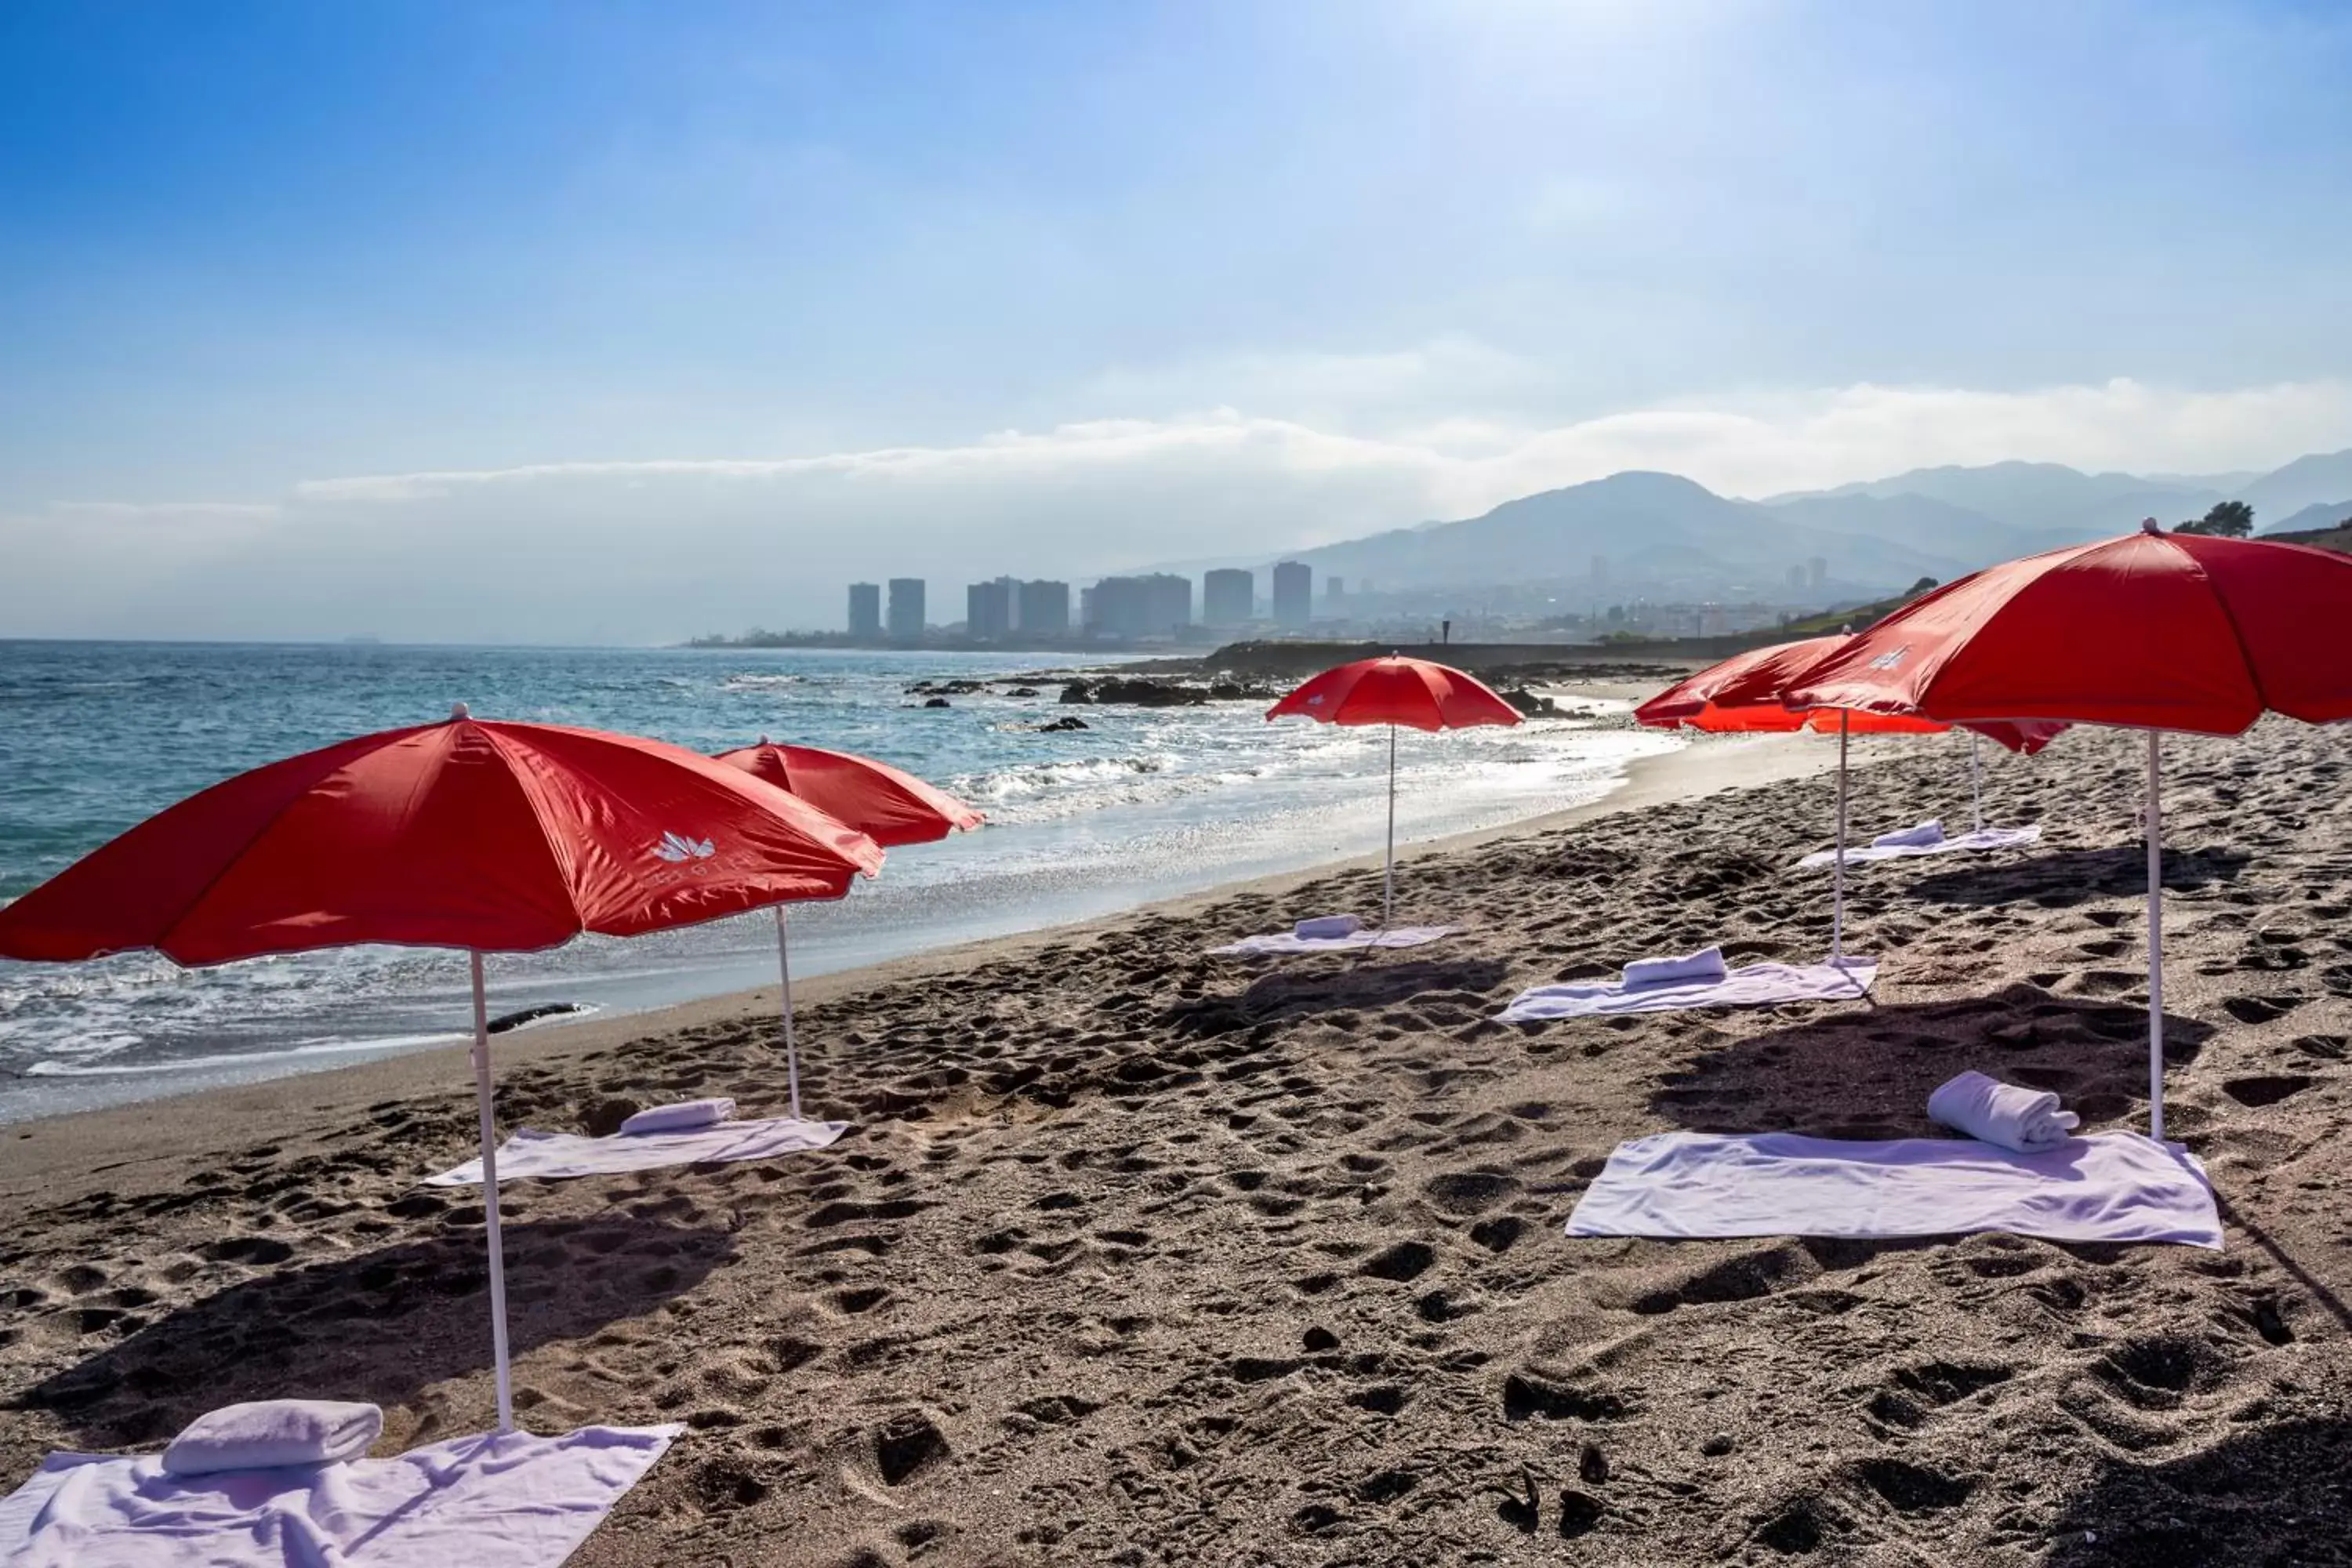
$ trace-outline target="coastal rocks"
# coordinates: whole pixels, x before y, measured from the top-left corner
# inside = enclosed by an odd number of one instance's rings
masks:
[[[586,1005],[568,1002],[557,1002],[538,1005],[511,1012],[489,1020],[486,1026],[487,1032],[493,1035],[508,1032],[551,1017],[584,1013],[593,1010]]]
[[[951,703],[944,697],[935,697],[929,698],[921,706],[926,709],[948,709],[951,707]]]
[[[1090,726],[1074,715],[1064,715],[1054,720],[1029,727],[1036,732],[1066,732],[1089,730]]]
[[[1561,712],[1554,700],[1535,694],[1523,688],[1500,690],[1497,694],[1524,716],[1558,716]]]
[[[904,686],[901,690],[906,694],[944,698],[949,696],[979,694],[987,691],[987,683],[981,680],[959,678],[943,679],[919,679]]]
[[[1167,678],[1107,676],[1075,678],[1065,684],[1058,700],[1065,704],[1114,704],[1155,707],[1193,706],[1213,701],[1270,699],[1279,694],[1273,683],[1222,676],[1204,683]]]

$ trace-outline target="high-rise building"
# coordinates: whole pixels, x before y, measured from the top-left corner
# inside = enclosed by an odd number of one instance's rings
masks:
[[[1035,580],[1021,582],[1017,587],[1015,626],[1024,634],[1042,637],[1065,637],[1070,630],[1070,596],[1068,584],[1061,581]]]
[[[1192,623],[1192,584],[1189,578],[1165,574],[1147,575],[1101,578],[1092,588],[1089,627],[1112,636],[1134,638],[1171,637]]]
[[[1286,561],[1276,564],[1272,570],[1272,599],[1273,616],[1277,626],[1288,629],[1304,629],[1310,622],[1312,571],[1306,563]]]
[[[893,578],[888,583],[887,634],[895,641],[913,642],[921,640],[926,624],[925,580],[913,578]]]
[[[975,640],[1002,641],[1012,628],[1012,597],[1007,578],[968,585],[967,593],[966,635]]]
[[[1327,576],[1325,595],[1328,610],[1336,616],[1345,615],[1346,590],[1344,578],[1338,575]]]
[[[1801,591],[1807,586],[1807,574],[1804,566],[1801,564],[1793,564],[1788,569],[1787,575],[1788,585],[1790,589]]]
[[[877,584],[857,583],[850,585],[848,591],[848,633],[855,637],[876,639],[882,636],[881,589]]]
[[[1255,579],[1253,572],[1241,569],[1219,569],[1207,572],[1202,578],[1202,624],[1213,628],[1240,627],[1255,618]]]
[[[1809,559],[1807,564],[1809,585],[1816,589],[1823,587],[1826,582],[1828,564],[1824,557],[1815,556]]]

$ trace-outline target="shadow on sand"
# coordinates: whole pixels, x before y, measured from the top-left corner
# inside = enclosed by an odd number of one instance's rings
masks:
[[[1344,1010],[1381,1007],[1433,993],[1458,993],[1479,1011],[1490,1010],[1488,994],[1504,984],[1509,966],[1500,959],[1479,959],[1355,963],[1338,970],[1281,971],[1258,977],[1238,994],[1203,996],[1177,1004],[1163,1014],[1160,1020],[1180,1036],[1215,1036],[1280,1020]]]
[[[1944,1135],[1926,1115],[1926,1098],[1940,1082],[1970,1067],[2008,1081],[2056,1091],[2083,1117],[2085,1131],[2127,1120],[2144,1105],[2147,1085],[2147,1015],[2141,1008],[2064,998],[2023,984],[1987,996],[1835,1014],[1738,1040],[1666,1077],[1649,1102],[1655,1114],[1704,1132],[1790,1131],[1833,1138],[1871,1139]],[[2166,1016],[2167,1063],[2177,1066],[2193,1060],[2214,1029],[2191,1018]]]
[[[483,1232],[467,1226],[442,1236],[254,1278],[160,1316],[109,1349],[26,1390],[17,1405],[55,1414],[80,1441],[104,1447],[131,1447],[168,1436],[198,1414],[239,1400],[301,1396],[402,1404],[428,1384],[488,1368],[491,1357]],[[517,1224],[505,1229],[510,1342],[517,1352],[636,1315],[690,1289],[733,1254],[725,1233],[610,1217]]]
[[[1920,878],[1906,885],[1906,894],[1937,902],[1973,907],[2027,902],[2042,908],[2067,908],[2099,899],[2146,894],[2147,872],[2144,847],[2136,845],[2101,849],[2047,853],[2028,858],[1953,869]],[[2245,852],[2231,849],[2166,850],[2163,864],[2163,888],[2173,892],[2189,891],[2236,879],[2251,858]]]

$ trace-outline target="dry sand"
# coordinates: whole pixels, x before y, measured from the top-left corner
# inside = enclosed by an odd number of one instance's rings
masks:
[[[2267,722],[2246,741],[2168,742],[2169,1117],[2221,1191],[2228,1249],[2062,1246],[1988,1236],[1932,1242],[1570,1242],[1560,1223],[1617,1141],[1668,1128],[1924,1135],[1927,1089],[1965,1066],[2060,1090],[2095,1129],[2146,1115],[2137,740],[2088,732],[1988,770],[1995,817],[2047,824],[2040,850],[1858,868],[1853,946],[1885,961],[1872,1004],[1504,1027],[1489,1018],[1517,988],[1718,940],[1737,957],[1817,957],[1828,933],[1827,877],[1790,867],[1823,839],[1831,790],[1820,776],[1660,805],[1662,769],[1606,815],[1415,858],[1400,882],[1400,920],[1460,921],[1468,935],[1409,955],[1248,965],[1201,956],[1216,941],[1377,897],[1377,868],[1326,873],[808,989],[809,1099],[861,1128],[815,1157],[508,1189],[509,1268],[522,1416],[533,1428],[683,1419],[693,1428],[573,1560],[578,1564],[1776,1563],[2157,1564],[2352,1563],[2345,1133],[2352,1024],[2352,811],[2338,736]],[[434,1056],[0,1133],[0,1485],[14,1485],[49,1447],[150,1447],[213,1404],[296,1392],[383,1403],[388,1451],[489,1422],[479,1206],[412,1181],[470,1152],[472,1108],[457,1065]],[[772,1026],[741,998],[663,1023],[632,1020],[501,1045],[503,1122],[595,1130],[646,1100],[725,1091],[758,1114],[782,1100]],[[1962,752],[1929,740],[1892,744],[1855,781],[1858,829],[1967,817]],[[1712,753],[1785,768],[1790,747]]]

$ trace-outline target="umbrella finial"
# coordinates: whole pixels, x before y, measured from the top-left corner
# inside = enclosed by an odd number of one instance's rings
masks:
[[[2140,530],[2145,533],[2155,534],[2161,532],[2161,528],[2155,518],[2150,517],[2143,520]]]
[[[758,737],[757,744],[763,747],[771,744],[770,737],[763,732]]]
[[[460,701],[453,704],[449,717],[451,721],[466,721],[471,717],[467,703]]]

